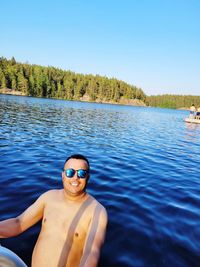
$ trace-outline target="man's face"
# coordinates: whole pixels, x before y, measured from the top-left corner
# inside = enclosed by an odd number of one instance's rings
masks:
[[[88,171],[88,165],[86,161],[84,160],[79,159],[75,159],[71,158],[66,163],[64,167],[64,171],[62,173],[62,177],[64,189],[67,194],[73,196],[77,196],[82,194],[85,190],[87,183],[87,181],[89,176],[88,172],[85,177],[86,178],[79,178],[79,173],[76,171],[81,170],[85,170]],[[73,174],[73,170],[75,171],[74,175],[71,177],[67,177],[66,169],[67,170],[68,170],[70,169],[69,173],[72,174]],[[82,174],[81,171],[80,172],[80,174]]]

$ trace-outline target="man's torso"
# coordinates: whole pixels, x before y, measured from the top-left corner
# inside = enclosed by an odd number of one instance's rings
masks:
[[[83,253],[84,245],[87,234],[94,211],[97,202],[93,198],[89,196],[82,202],[75,203],[71,201],[67,201],[63,197],[63,190],[54,190],[51,191],[45,204],[44,212],[41,231],[34,249],[32,260],[32,267],[75,267],[79,265],[82,254]]]

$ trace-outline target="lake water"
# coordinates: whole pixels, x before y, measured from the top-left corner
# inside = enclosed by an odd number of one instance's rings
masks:
[[[0,95],[0,220],[5,219],[19,214],[34,201],[44,191],[55,188],[61,188],[61,171],[66,157],[73,153],[80,153],[85,155],[90,159],[92,171],[88,188],[88,192],[98,199],[108,210],[109,222],[106,239],[101,255],[99,267],[199,267],[200,259],[200,125],[183,123],[183,119],[188,115],[187,111],[164,109],[89,103],[15,96]],[[30,266],[31,255],[38,233],[40,225],[36,225],[25,233],[17,237],[1,240],[1,244],[14,251]]]

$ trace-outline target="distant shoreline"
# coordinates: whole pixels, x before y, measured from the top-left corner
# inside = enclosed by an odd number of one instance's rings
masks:
[[[96,101],[90,101],[88,97],[86,96],[84,96],[78,100],[69,100],[72,101],[77,101],[93,103],[111,104],[122,105],[129,105],[133,106],[148,107],[143,101],[136,99],[121,99],[120,102],[106,101],[102,101],[97,99]],[[15,89],[3,88],[5,89],[0,89],[0,94],[14,95],[19,96],[29,96],[24,93],[20,91],[14,90]],[[179,107],[181,108],[177,108],[177,110],[185,110],[189,111],[191,109],[188,107]],[[55,98],[51,98],[49,99],[53,99]],[[55,99],[59,99],[61,98],[57,98]],[[37,96],[36,96],[37,98],[39,97]],[[66,99],[61,99],[64,100]],[[46,98],[45,96],[44,98]]]
[[[20,96],[26,96],[23,92],[15,90],[14,89],[4,88],[5,89],[0,89],[0,94],[17,95]]]
[[[145,108],[146,104],[144,102],[138,99],[121,99],[120,102],[108,101],[104,101],[98,100],[94,101],[90,101],[88,97],[84,97],[84,95],[81,99],[77,100],[73,100],[71,101],[76,101],[87,102],[94,103],[111,104],[127,105],[136,106],[144,106]],[[3,88],[5,89],[0,89],[0,94],[14,95],[19,96],[29,96],[24,93],[20,91],[14,90],[15,89]],[[49,99],[53,99],[55,98],[51,98]],[[64,100],[66,99],[61,99]],[[59,97],[58,99],[60,99]]]

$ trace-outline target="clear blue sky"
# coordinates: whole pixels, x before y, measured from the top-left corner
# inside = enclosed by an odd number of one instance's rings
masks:
[[[114,77],[141,88],[148,95],[167,94],[183,94],[200,95],[200,0],[54,0],[35,0],[31,1],[23,0],[9,0],[0,2],[0,56],[8,58],[14,56],[17,61],[48,66],[54,66],[63,69],[85,74],[91,73],[109,77]]]

